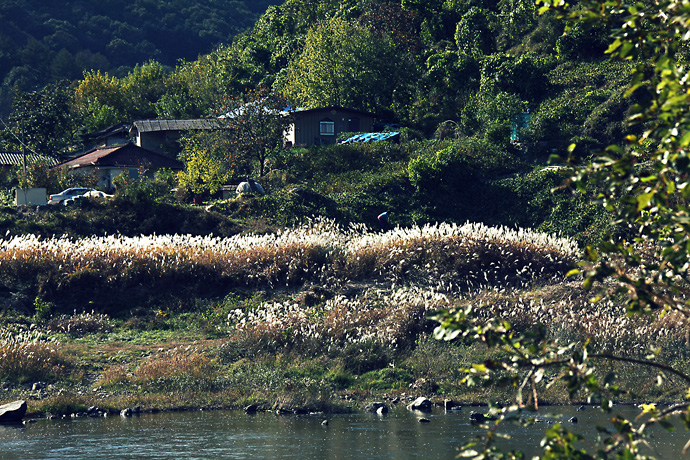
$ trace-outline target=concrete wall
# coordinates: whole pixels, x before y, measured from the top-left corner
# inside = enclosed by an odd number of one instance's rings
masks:
[[[47,190],[44,188],[32,188],[30,189],[14,189],[15,197],[15,206],[30,206],[47,205]]]

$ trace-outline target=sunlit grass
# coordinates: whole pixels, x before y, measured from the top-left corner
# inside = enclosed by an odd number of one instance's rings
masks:
[[[32,326],[28,329],[20,329],[16,331],[0,328],[0,379],[20,383],[35,381],[50,381],[66,375],[68,366],[67,360],[58,350],[59,344],[50,337]]]
[[[550,276],[561,273],[577,256],[577,247],[572,241],[526,230],[487,227],[479,224],[454,225],[444,224],[393,230],[385,233],[371,232],[361,226],[342,228],[327,220],[318,219],[302,226],[273,234],[236,236],[230,238],[160,235],[136,237],[110,236],[72,239],[65,236],[43,239],[30,235],[0,240],[0,277],[16,284],[35,283],[33,290],[48,297],[59,298],[61,294],[79,291],[125,290],[145,285],[150,289],[171,290],[204,286],[298,286],[308,280],[326,283],[340,283],[370,277],[389,280],[400,280],[421,275],[433,278],[452,287],[476,288],[485,283],[523,283],[539,276]]]

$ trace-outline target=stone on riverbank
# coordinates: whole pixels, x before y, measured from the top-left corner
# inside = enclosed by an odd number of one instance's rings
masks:
[[[25,400],[19,400],[0,406],[0,423],[10,423],[21,422],[27,410],[27,404]]]

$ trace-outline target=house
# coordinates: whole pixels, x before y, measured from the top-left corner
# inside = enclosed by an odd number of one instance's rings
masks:
[[[59,165],[56,167],[65,167],[75,172],[86,175],[91,174],[98,174],[98,186],[105,189],[112,189],[112,179],[128,169],[131,177],[138,178],[141,171],[145,171],[148,176],[152,176],[155,171],[161,169],[171,169],[180,170],[184,168],[182,163],[158,153],[139,147],[131,143],[107,147],[100,147]]]
[[[26,155],[20,152],[14,152],[0,151],[0,168],[8,170],[16,166],[22,167],[26,163],[27,165],[39,162],[43,163],[44,162],[52,166],[58,164],[58,160],[49,156],[32,153],[26,153]]]
[[[25,165],[28,166],[35,163],[43,163],[53,167],[59,163],[55,158],[34,153],[28,153],[25,155],[19,152],[14,152],[0,151],[0,171],[3,175],[7,175],[15,168],[21,168]]]
[[[302,110],[298,109],[291,113],[293,117],[293,123],[286,132],[286,145],[299,146],[326,144],[335,144],[339,134],[346,132],[368,132],[373,130],[374,114],[364,111],[336,106],[326,107]]]
[[[192,130],[207,130],[220,129],[222,126],[220,120],[216,119],[155,119],[153,120],[139,120],[132,123],[129,133],[134,139],[136,145],[147,150],[163,154],[172,152],[176,153],[179,149],[178,142],[184,132]]]
[[[111,146],[125,144],[129,142],[129,132],[131,123],[127,122],[122,122],[97,131],[82,135],[82,140],[86,150],[84,151],[89,151],[96,147],[107,146]]]

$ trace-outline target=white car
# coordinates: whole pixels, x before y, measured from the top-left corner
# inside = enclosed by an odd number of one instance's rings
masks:
[[[48,204],[57,204],[69,199],[84,195],[89,192],[94,190],[90,188],[69,188],[57,194],[50,195],[48,202]]]

